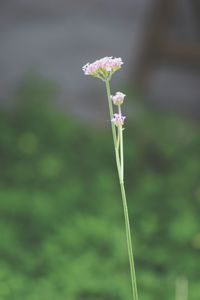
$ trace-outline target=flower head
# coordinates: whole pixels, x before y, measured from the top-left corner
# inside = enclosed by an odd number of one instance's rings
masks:
[[[121,105],[123,102],[126,95],[120,92],[118,92],[113,96],[111,96],[111,98],[114,104],[117,105]]]
[[[116,112],[113,116],[112,120],[111,120],[115,125],[117,127],[122,127],[124,125],[124,121],[126,117],[121,115],[122,114],[118,114]]]
[[[86,75],[90,75],[99,78],[103,80],[110,78],[112,74],[121,68],[121,66],[123,63],[121,58],[105,57],[104,57],[92,63],[88,63],[85,65],[82,68],[85,74]]]

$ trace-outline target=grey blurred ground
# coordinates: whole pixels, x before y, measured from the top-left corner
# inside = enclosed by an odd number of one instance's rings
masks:
[[[114,76],[113,86],[117,87],[119,83],[127,80],[131,81],[130,74],[137,60],[140,42],[140,35],[145,25],[141,26],[141,19],[145,14],[145,9],[153,0],[82,0],[67,1],[61,0],[1,0],[0,7],[0,99],[2,103],[9,102],[15,89],[27,73],[34,72],[55,81],[61,86],[61,93],[58,100],[58,104],[69,112],[83,118],[100,120],[105,113],[106,107],[102,101],[104,90],[100,81],[84,76],[81,70],[82,65],[88,62],[104,56],[120,56],[124,61],[124,68]],[[151,102],[160,106],[173,108],[182,107],[187,110],[196,111],[200,97],[199,85],[200,81],[199,73],[193,71],[183,70],[179,71],[176,67],[164,64],[155,69],[146,86],[146,94]]]

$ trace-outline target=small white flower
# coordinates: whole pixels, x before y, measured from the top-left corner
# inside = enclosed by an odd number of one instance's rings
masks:
[[[100,78],[104,80],[108,78],[110,76],[115,72],[120,69],[123,63],[121,58],[105,57],[104,57],[92,63],[88,63],[85,65],[82,68],[85,74],[85,75],[89,75]]]

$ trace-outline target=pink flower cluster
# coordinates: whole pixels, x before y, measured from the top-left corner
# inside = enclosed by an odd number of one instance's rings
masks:
[[[114,105],[119,105],[123,104],[124,100],[124,99],[126,95],[120,92],[118,92],[113,96],[111,96],[112,102],[113,100]]]
[[[121,115],[122,114],[118,114],[116,112],[113,116],[112,120],[111,120],[115,125],[117,127],[122,127],[124,125],[124,121],[126,117]]]
[[[123,63],[121,58],[105,57],[104,58],[97,60],[96,61],[92,63],[88,63],[85,65],[82,68],[85,74],[85,75],[89,75],[93,76],[98,77],[103,80],[107,78],[111,75],[116,71],[120,69]]]

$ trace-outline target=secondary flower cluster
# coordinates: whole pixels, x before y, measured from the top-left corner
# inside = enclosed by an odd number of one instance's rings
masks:
[[[82,68],[85,74],[86,75],[90,75],[101,79],[105,81],[106,79],[110,78],[112,74],[121,68],[121,66],[123,63],[121,58],[113,58],[112,56],[110,57],[105,57],[95,61],[96,62],[91,63],[87,63],[87,64],[82,67],[84,68]]]
[[[112,116],[114,117],[110,120],[115,124],[116,127],[122,127],[124,125],[124,121],[126,117],[121,115],[121,114],[116,113]]]
[[[111,100],[113,101],[113,104],[118,106],[118,113],[116,113],[114,114],[112,119],[111,120],[115,125],[117,127],[122,127],[124,125],[124,121],[126,117],[121,114],[121,110],[120,106],[123,104],[124,100],[124,99],[126,95],[120,92],[118,92],[113,96],[111,96]]]

